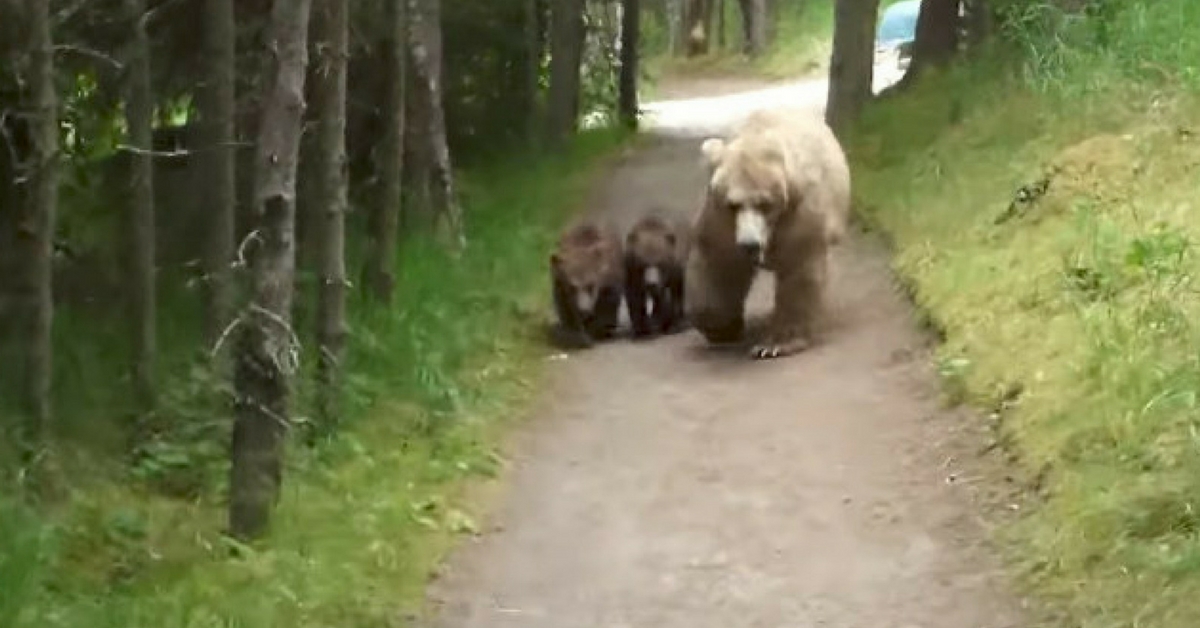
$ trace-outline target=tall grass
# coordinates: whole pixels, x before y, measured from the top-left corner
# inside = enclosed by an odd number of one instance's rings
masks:
[[[1062,625],[1082,628],[1195,626],[1200,613],[1200,328],[1200,293],[1194,279],[1200,272],[1200,159],[1194,140],[1200,44],[1194,36],[1200,5],[1189,0],[1128,2],[1103,15],[1072,21],[1040,7],[1012,13],[1006,30],[1017,50],[1001,46],[947,73],[933,74],[910,93],[871,108],[850,148],[862,214],[895,238],[897,271],[913,281],[918,302],[947,332],[939,357],[949,383],[967,401],[1000,417],[998,436],[1040,486],[1031,486],[1032,509],[1002,532],[1018,572]],[[1012,204],[1022,188],[1034,199]]]
[[[186,347],[168,378],[166,404],[178,418],[195,418],[203,434],[170,434],[149,454],[130,479],[122,469],[76,465],[66,496],[39,513],[0,499],[0,626],[19,628],[373,627],[401,626],[418,610],[430,571],[457,536],[477,531],[470,500],[462,491],[494,474],[502,463],[495,450],[501,428],[520,416],[543,360],[537,321],[545,314],[545,253],[563,222],[573,213],[598,162],[624,141],[624,136],[606,132],[584,135],[567,158],[520,160],[466,173],[463,182],[470,246],[459,260],[416,239],[405,243],[398,262],[398,285],[393,308],[353,303],[347,386],[348,422],[310,449],[293,442],[271,537],[260,547],[239,546],[223,536],[224,442],[217,440],[229,421],[212,404],[212,375],[193,367],[198,326],[185,324],[187,312],[166,309],[164,320],[179,314],[179,337],[164,338],[163,346]],[[70,319],[59,329],[69,356],[61,361],[61,410],[80,425],[92,414],[100,425],[113,425],[114,419],[94,415],[110,408],[118,393],[95,386],[119,356],[102,322]],[[164,495],[161,483],[183,477],[188,490],[175,497]],[[296,414],[306,415],[305,389],[299,391]],[[177,296],[167,308],[187,308],[189,300]],[[211,443],[215,449],[197,452],[197,443]]]

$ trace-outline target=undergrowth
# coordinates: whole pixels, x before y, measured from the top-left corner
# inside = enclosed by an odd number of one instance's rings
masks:
[[[662,27],[652,21],[648,28],[656,45],[649,50],[654,54],[646,61],[651,77],[674,77],[731,76],[778,80],[802,78],[823,72],[828,66],[833,19],[833,0],[813,0],[802,2],[779,2],[775,34],[766,51],[754,59],[743,53],[742,18],[736,2],[725,2],[725,47],[718,46],[716,34],[707,54],[689,58],[682,55],[672,56],[665,48],[665,36],[661,34]]]
[[[602,132],[583,135],[567,159],[513,160],[506,165],[464,173],[463,188],[470,245],[460,260],[416,239],[403,244],[393,307],[352,303],[345,424],[310,448],[294,442],[289,449],[282,495],[269,540],[260,547],[239,546],[222,534],[228,417],[213,401],[216,377],[199,366],[194,303],[185,295],[164,296],[161,346],[187,348],[164,357],[166,430],[145,450],[130,471],[122,465],[98,466],[97,456],[72,462],[71,451],[85,458],[87,449],[64,439],[63,466],[72,479],[58,499],[37,510],[0,496],[0,625],[10,628],[386,627],[408,625],[408,617],[419,610],[429,573],[457,535],[475,533],[477,525],[464,491],[496,473],[502,462],[495,448],[504,426],[522,413],[544,354],[537,321],[545,315],[545,252],[574,209],[600,159],[625,142],[625,135]],[[65,435],[102,438],[101,429],[81,430],[88,422],[111,427],[120,423],[119,387],[102,385],[121,356],[106,321],[65,317],[56,330],[64,350],[56,384]],[[297,416],[304,418],[308,405],[303,388],[297,396]]]
[[[999,436],[1031,477],[1039,477],[1031,510],[1001,532],[1023,582],[1047,601],[1047,612],[1065,626],[1084,628],[1144,627],[1191,628],[1200,616],[1200,325],[1200,248],[1200,128],[1200,41],[1193,36],[1200,5],[1190,0],[1114,3],[1097,16],[1068,18],[1041,5],[1010,11],[1005,33],[1012,45],[997,46],[944,73],[931,74],[908,92],[871,106],[850,148],[863,216],[887,231],[896,244],[895,268],[914,285],[916,301],[946,333],[939,357],[950,393],[987,411],[1000,410]]]

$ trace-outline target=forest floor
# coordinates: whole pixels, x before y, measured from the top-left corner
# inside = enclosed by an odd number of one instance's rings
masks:
[[[857,233],[836,253],[830,297],[830,329],[827,339],[805,353],[775,361],[751,361],[739,352],[710,350],[693,330],[643,343],[621,339],[559,358],[549,372],[543,395],[508,446],[510,469],[487,493],[491,517],[483,532],[453,551],[430,587],[431,623],[444,628],[781,628],[1023,628],[1029,624],[1024,602],[1009,587],[988,536],[989,526],[1005,516],[1007,493],[1000,463],[980,453],[986,438],[983,422],[939,404],[938,383],[929,358],[932,345],[891,273],[887,250],[873,234]],[[698,148],[704,134],[781,95],[777,86],[752,94],[658,104],[645,139],[598,182],[587,210],[624,228],[650,205],[690,213],[697,205],[704,184]],[[751,314],[769,309],[771,282],[761,276],[751,294]],[[823,103],[822,80],[792,90],[792,102],[807,93],[817,113]],[[671,92],[696,97],[698,91],[676,88]]]

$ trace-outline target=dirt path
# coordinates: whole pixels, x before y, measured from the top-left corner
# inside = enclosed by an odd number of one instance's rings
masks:
[[[1025,626],[1019,602],[1006,594],[982,541],[986,537],[965,481],[949,482],[974,436],[962,434],[963,421],[938,409],[925,340],[912,324],[909,309],[893,285],[882,249],[861,234],[838,252],[831,301],[836,326],[826,343],[793,358],[762,362],[708,349],[694,331],[641,344],[621,340],[557,361],[545,397],[524,432],[490,532],[457,551],[430,593],[443,628],[1015,628]],[[592,210],[624,226],[648,203],[690,212],[702,186],[697,137],[653,138],[617,166],[592,200]],[[766,311],[770,282],[759,282],[752,294],[751,310]]]

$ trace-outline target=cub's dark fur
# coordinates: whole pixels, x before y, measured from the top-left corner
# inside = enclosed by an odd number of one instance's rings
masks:
[[[618,235],[607,227],[584,221],[571,227],[561,235],[556,249],[550,257],[553,297],[558,320],[558,343],[579,348],[589,347],[596,341],[610,338],[614,335],[618,322],[619,309],[623,298],[622,243]]]
[[[683,309],[685,238],[675,226],[657,214],[648,214],[633,225],[626,237],[625,246],[625,298],[635,338],[680,331],[686,324]]]

